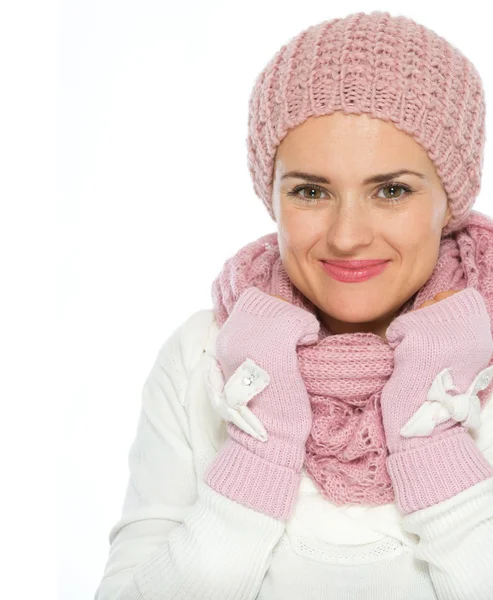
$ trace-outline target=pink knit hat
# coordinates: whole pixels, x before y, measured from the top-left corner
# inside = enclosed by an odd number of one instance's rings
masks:
[[[283,45],[258,76],[249,103],[248,132],[248,167],[253,179],[255,193],[262,199],[271,217],[275,220],[272,205],[272,187],[274,160],[278,145],[290,130],[312,116],[327,115],[339,110],[345,113],[362,113],[394,123],[396,127],[413,136],[427,151],[436,168],[448,197],[452,217],[442,232],[442,236],[462,228],[480,190],[485,136],[485,101],[481,78],[473,65],[460,51],[434,32],[404,16],[392,16],[387,12],[374,11],[369,14],[359,12],[311,26]]]

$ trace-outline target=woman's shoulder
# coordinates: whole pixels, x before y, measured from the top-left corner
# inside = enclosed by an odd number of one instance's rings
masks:
[[[214,313],[212,308],[197,310],[175,327],[158,350],[155,366],[164,367],[172,366],[172,371],[179,375],[189,376],[204,352],[210,352],[214,354],[214,342],[218,329]]]
[[[142,394],[142,408],[148,419],[164,423],[171,422],[178,414],[184,421],[188,418],[186,413],[181,410],[187,408],[188,391],[191,381],[198,372],[197,367],[206,350],[211,344],[211,336],[215,331],[215,317],[212,309],[202,309],[193,313],[174,328],[169,334],[156,353],[154,361],[145,381]],[[188,429],[188,425],[183,425],[184,429]]]

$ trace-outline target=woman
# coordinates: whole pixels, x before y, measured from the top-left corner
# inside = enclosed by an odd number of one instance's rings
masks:
[[[110,555],[95,600],[215,600],[366,599],[493,599],[493,401],[489,401],[492,385],[493,221],[471,208],[480,188],[485,132],[484,94],[479,74],[463,55],[435,33],[405,17],[375,12],[353,14],[308,28],[282,47],[259,75],[250,101],[248,159],[255,190],[277,225],[277,231],[252,242],[228,259],[212,286],[213,309],[200,310],[178,327],[165,343],[143,389],[141,415],[129,458],[130,478],[121,518],[110,531]],[[373,267],[351,261],[372,261]]]

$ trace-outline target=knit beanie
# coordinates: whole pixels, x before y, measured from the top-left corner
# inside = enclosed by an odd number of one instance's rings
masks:
[[[365,113],[373,117],[393,122],[396,127],[412,136],[427,150],[448,197],[451,219],[442,232],[442,237],[461,228],[465,223],[480,188],[485,136],[485,99],[481,78],[472,63],[456,48],[434,32],[404,16],[391,16],[389,12],[374,11],[369,14],[359,12],[310,26],[282,46],[257,77],[249,102],[247,147],[249,171],[252,177],[255,192],[263,202],[273,220],[272,191],[274,164],[277,147],[290,130],[310,118],[341,111],[346,114]]]

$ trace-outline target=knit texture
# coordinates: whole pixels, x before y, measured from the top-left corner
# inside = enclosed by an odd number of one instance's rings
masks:
[[[300,369],[310,400],[313,416],[311,431],[306,444],[305,468],[323,495],[336,504],[383,504],[395,501],[394,489],[386,467],[387,450],[380,402],[382,389],[394,371],[394,351],[382,338],[372,333],[360,333],[332,335],[322,323],[318,342],[309,346],[298,346],[297,353]],[[402,306],[399,315],[407,313],[442,291],[472,287],[479,291],[484,299],[491,320],[493,308],[493,219],[476,211],[472,211],[464,228],[442,238],[435,268],[427,283]],[[317,314],[317,307],[293,285],[281,261],[276,233],[270,233],[248,244],[227,260],[212,285],[213,308],[218,325],[223,325],[238,299],[246,288],[254,286],[269,294],[281,296],[289,302]],[[485,403],[493,388],[493,382],[478,394],[481,404]],[[493,356],[488,364],[493,364]]]
[[[387,12],[374,11],[369,14],[360,12],[308,27],[280,48],[257,77],[250,97],[247,140],[248,166],[255,192],[264,203],[271,217],[275,221],[272,203],[272,180],[277,147],[290,130],[308,119],[341,111],[346,114],[363,113],[389,122],[413,137],[428,153],[435,166],[448,197],[453,216],[444,230],[444,236],[462,227],[480,189],[485,137],[485,98],[481,79],[473,64],[455,47],[431,30],[405,16],[392,16]]]
[[[269,378],[269,384],[250,399],[249,408],[260,420],[268,434],[268,439],[260,440],[256,439],[232,423],[228,423],[229,438],[203,479],[217,491],[242,504],[276,518],[286,519],[290,516],[298,490],[305,453],[305,444],[311,429],[312,417],[309,398],[299,368],[297,357],[297,345],[317,343],[320,326],[318,319],[310,312],[265,293],[256,287],[247,288],[236,303],[230,316],[219,332],[216,342],[216,356],[227,381],[247,358],[262,366]]]
[[[435,422],[431,431],[417,432],[410,436],[402,435],[401,428],[426,402],[428,393],[440,373],[447,369],[457,391],[466,392],[473,381],[489,363],[493,353],[493,342],[489,313],[481,294],[471,286],[424,309],[398,316],[386,330],[386,338],[394,354],[394,370],[381,395],[381,405],[386,444],[390,454],[387,467],[396,495],[397,504],[402,511],[408,513],[439,503],[484,480],[493,477],[493,468],[476,446],[459,414],[440,423]],[[469,401],[468,417],[474,401]],[[459,405],[457,401],[452,405],[456,410]],[[451,389],[451,396],[458,396]]]

